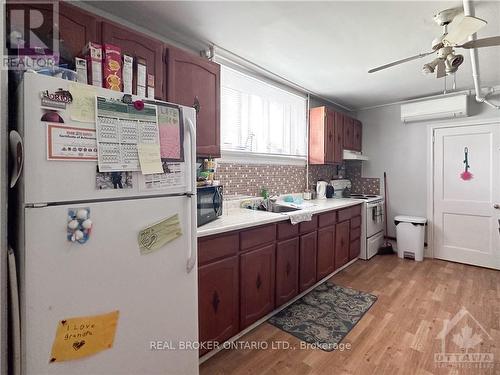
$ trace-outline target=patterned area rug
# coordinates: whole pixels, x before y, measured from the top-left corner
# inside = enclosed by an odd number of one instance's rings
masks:
[[[376,301],[377,297],[367,293],[325,282],[300,299],[270,318],[268,322],[300,339],[325,351],[333,351],[342,340]]]

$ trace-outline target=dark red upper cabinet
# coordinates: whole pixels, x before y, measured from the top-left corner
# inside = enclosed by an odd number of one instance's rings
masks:
[[[62,58],[69,59],[74,63],[74,57],[80,56],[83,49],[88,42],[100,43],[100,31],[98,26],[99,22],[97,17],[65,2],[59,2],[59,25],[60,53]]]
[[[168,55],[168,77],[167,86],[168,100],[177,103],[195,108],[197,113],[197,156],[206,157],[220,157],[220,65],[207,60],[190,53],[174,48],[169,48]]]
[[[164,54],[165,46],[162,42],[140,33],[132,30],[123,28],[113,23],[106,21],[102,21],[102,43],[109,43],[117,46],[121,48],[122,54],[126,54],[130,55],[136,59],[142,59],[146,61],[147,74],[153,74],[155,78],[155,98],[161,100],[166,100],[165,79],[165,71]],[[133,94],[136,94],[136,78],[134,73],[133,84]]]
[[[344,116],[343,127],[343,148],[349,150],[353,150],[354,144],[354,120],[348,116]]]
[[[334,131],[334,162],[339,164],[343,162],[343,125],[344,115],[339,112],[335,112],[334,115],[334,127],[333,125]]]
[[[362,125],[361,121],[357,120],[354,120],[353,125],[353,143],[352,148],[353,150],[361,152],[362,150]]]

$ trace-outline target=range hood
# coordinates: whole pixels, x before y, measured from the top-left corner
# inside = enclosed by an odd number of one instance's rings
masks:
[[[357,160],[366,161],[370,159],[366,156],[365,156],[360,152],[349,150],[344,150],[343,153],[343,159],[346,160]]]

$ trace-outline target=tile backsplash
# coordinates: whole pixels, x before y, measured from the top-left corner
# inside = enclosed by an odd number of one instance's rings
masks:
[[[357,193],[373,195],[380,195],[380,178],[372,178],[362,177],[362,161],[349,161],[345,162],[346,166],[346,178],[350,180],[352,185],[351,191],[354,193]]]
[[[224,192],[225,196],[242,195],[259,196],[262,188],[266,188],[270,195],[283,194],[287,194],[304,191],[305,185],[305,179],[306,167],[294,165],[276,165],[254,164],[226,163],[217,163],[216,179],[224,186]]]
[[[227,198],[240,195],[249,196],[260,196],[261,188],[266,188],[271,195],[288,194],[302,192],[306,187],[306,167],[297,165],[250,164],[238,163],[228,163],[218,162],[215,178],[224,186],[224,193]],[[366,178],[361,176],[362,171],[361,162],[354,161],[344,162],[345,178],[352,180],[352,191],[357,193],[372,194],[380,194],[380,178]],[[313,188],[318,180],[324,180],[329,181],[333,178],[336,178],[337,168],[335,165],[309,165],[309,187]]]

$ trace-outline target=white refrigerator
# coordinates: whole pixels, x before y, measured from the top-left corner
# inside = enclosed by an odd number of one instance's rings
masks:
[[[184,161],[179,165],[184,172],[173,187],[166,183],[154,189],[146,189],[144,177],[140,172],[132,172],[126,189],[97,189],[96,184],[96,161],[70,161],[48,160],[47,122],[40,121],[46,111],[41,104],[41,93],[62,90],[76,91],[78,87],[73,82],[26,72],[18,91],[19,116],[17,129],[23,144],[18,149],[21,172],[15,188],[17,199],[17,240],[14,245],[18,268],[20,317],[20,366],[22,374],[135,374],[198,374],[198,352],[195,348],[183,349],[182,344],[194,343],[198,339],[196,206],[195,163],[195,110],[182,106],[184,129],[183,139]],[[112,347],[90,356],[74,360],[51,362],[51,352],[58,325],[61,320],[109,313],[113,311],[120,311]],[[151,254],[141,254],[137,236],[142,229],[177,214],[180,222],[182,235]],[[73,242],[67,238],[68,211],[81,208],[89,210],[93,229],[85,243]],[[95,123],[78,121],[69,104],[65,108],[56,110],[64,122],[60,125],[81,128],[95,127]],[[100,88],[91,88],[99,96],[121,99],[124,94]]]

